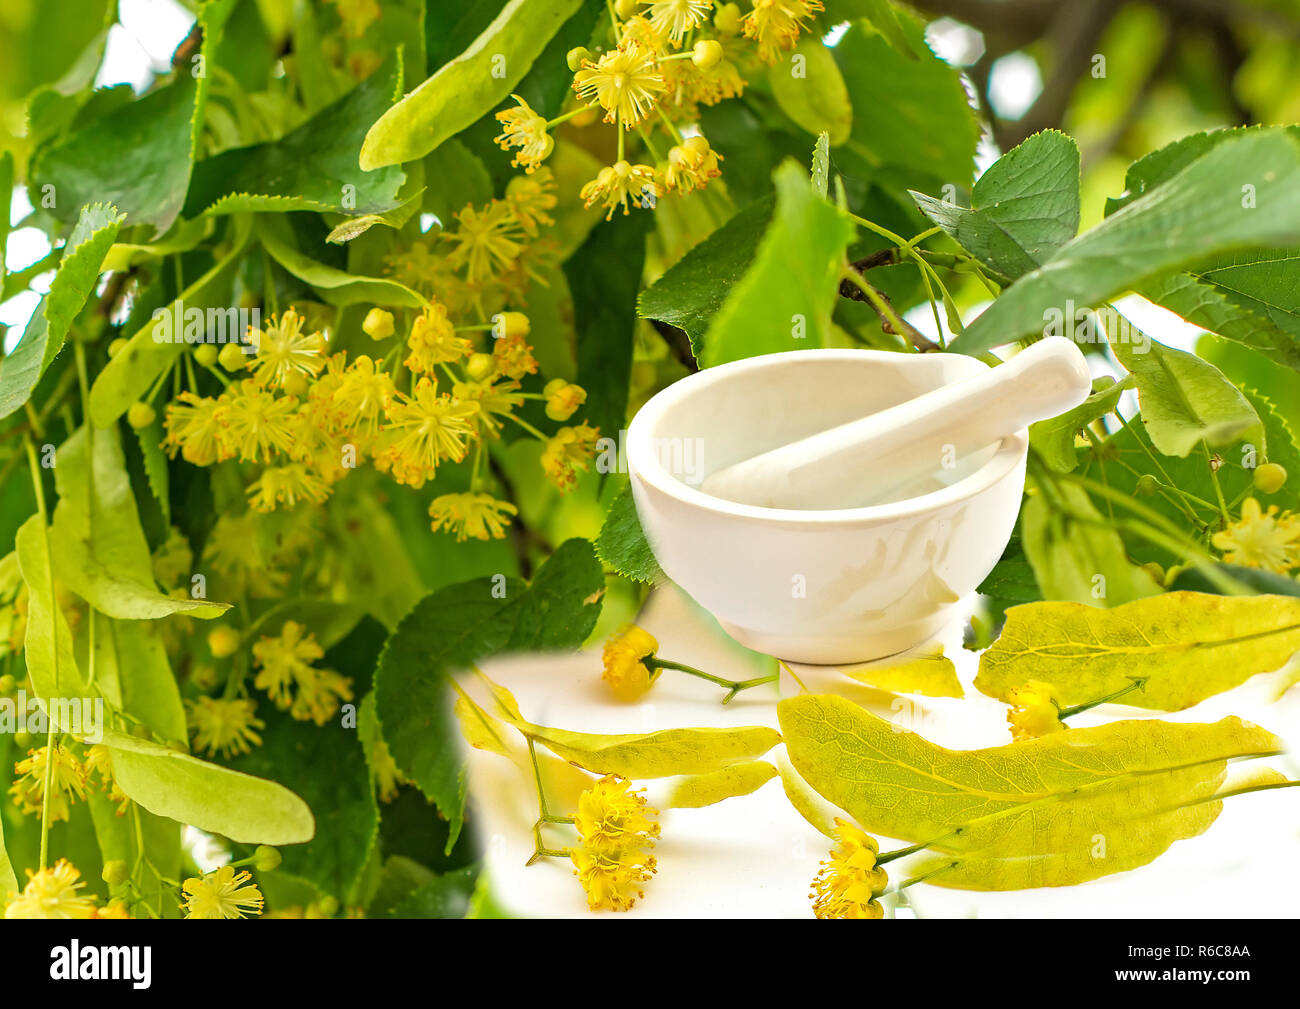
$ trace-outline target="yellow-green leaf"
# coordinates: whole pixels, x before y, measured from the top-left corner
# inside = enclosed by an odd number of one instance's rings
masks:
[[[848,812],[867,832],[930,844],[930,850],[954,866],[931,880],[934,884],[985,889],[1067,885],[1147,864],[1177,840],[1203,832],[1218,814],[1218,802],[1207,802],[1224,779],[1228,759],[1275,754],[1281,742],[1265,730],[1231,717],[1214,724],[1176,724],[1152,720],[1119,722],[981,750],[948,751],[835,695],[802,695],[782,701],[777,710],[790,759],[797,772],[825,799]]]
[[[124,793],[150,812],[221,835],[241,843],[279,845],[307,842],[314,836],[315,822],[310,809],[300,797],[277,783],[234,771],[150,741],[105,729],[103,741],[111,751],[113,777]]]
[[[687,728],[663,730],[650,733],[610,735],[585,733],[526,724],[526,733],[557,755],[595,773],[614,774],[633,779],[656,778],[682,774],[707,774],[735,763],[754,759],[765,753],[781,740],[776,730],[760,726],[729,728]]]
[[[28,589],[28,611],[24,650],[27,670],[37,695],[43,698],[84,696],[85,686],[73,652],[71,631],[62,611],[54,604],[49,545],[41,515],[33,515],[19,529],[16,535],[16,552],[19,568]]]
[[[750,794],[777,775],[777,768],[765,761],[753,761],[736,764],[708,774],[690,776],[677,783],[672,787],[664,804],[665,808],[697,808],[714,804],[729,798]]]
[[[1229,596],[1179,591],[1139,600],[1107,611],[1068,602],[1037,602],[1010,608],[1000,638],[982,655],[975,687],[986,694],[1005,699],[1009,691],[1033,679],[1052,685],[1055,701],[1063,707],[1088,702],[1126,688],[1133,678],[1146,678],[1146,686],[1123,696],[1122,703],[1157,710],[1178,711],[1238,685],[1256,674],[1280,669],[1300,648],[1300,598],[1273,595]]]
[[[837,146],[849,140],[853,119],[853,110],[847,86],[834,57],[818,36],[812,35],[802,39],[790,57],[772,66],[769,72],[769,82],[778,105],[792,121],[813,135],[828,133],[830,146]]]
[[[934,644],[917,652],[900,657],[893,657],[856,666],[843,667],[841,671],[856,681],[881,690],[933,697],[963,697],[963,690],[952,661],[945,656],[942,644]]]

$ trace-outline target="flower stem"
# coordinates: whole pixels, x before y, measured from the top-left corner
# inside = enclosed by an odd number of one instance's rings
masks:
[[[643,659],[643,664],[649,669],[665,668],[683,672],[709,681],[720,686],[728,688],[728,692],[720,703],[727,704],[741,691],[765,684],[777,682],[780,674],[773,674],[741,681],[729,680],[685,664],[651,656]]]
[[[1103,697],[1084,703],[1065,708],[1059,709],[1058,717],[1063,719],[1117,699],[1145,687],[1147,681],[1147,677],[1133,677],[1129,685]]]

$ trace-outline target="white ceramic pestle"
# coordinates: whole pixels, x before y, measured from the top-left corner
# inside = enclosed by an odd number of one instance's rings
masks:
[[[1057,415],[1080,404],[1091,392],[1091,377],[1083,354],[1069,338],[1048,337],[1030,346],[1006,363],[879,412],[826,430],[724,468],[708,476],[698,489],[712,496],[759,507],[807,510],[856,508],[891,500],[955,462],[998,443],[1033,422]]]

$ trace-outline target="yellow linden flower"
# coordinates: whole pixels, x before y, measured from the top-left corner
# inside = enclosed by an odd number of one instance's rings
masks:
[[[667,34],[674,44],[679,44],[686,32],[705,21],[713,5],[711,0],[660,0],[650,5],[650,20],[655,30],[661,34]]]
[[[337,410],[348,427],[356,428],[366,433],[374,433],[382,416],[383,409],[395,392],[394,384],[390,375],[376,368],[375,362],[367,355],[360,355],[344,373],[332,394],[332,404]]]
[[[249,504],[256,510],[263,513],[275,510],[278,505],[283,504],[292,509],[302,502],[321,503],[330,495],[330,486],[304,463],[293,462],[280,466],[268,468],[248,487]]]
[[[1242,505],[1240,520],[1212,537],[1212,544],[1223,553],[1223,560],[1228,563],[1258,568],[1276,573],[1285,573],[1300,565],[1300,517],[1290,513],[1278,514],[1278,507],[1272,504],[1265,512],[1255,498],[1247,498]]]
[[[298,675],[296,696],[289,710],[291,717],[301,721],[312,721],[320,727],[332,719],[339,709],[341,702],[352,700],[351,680],[333,670],[309,667]]]
[[[763,62],[771,64],[780,60],[782,51],[792,50],[795,46],[805,20],[824,10],[823,4],[818,0],[753,0],[753,9],[742,18],[744,36],[758,42],[758,55]]]
[[[336,6],[342,25],[343,33],[350,38],[359,38],[382,15],[378,0],[329,0]]]
[[[587,61],[575,75],[573,88],[584,101],[596,100],[606,111],[605,122],[621,122],[625,129],[630,129],[645,118],[665,89],[665,83],[652,50],[632,39],[603,54],[597,62]]]
[[[306,631],[305,626],[287,619],[277,637],[264,636],[252,648],[256,665],[261,669],[253,683],[266,692],[281,710],[289,706],[292,687],[311,668],[311,664],[323,657],[324,652],[312,633]]]
[[[553,175],[549,168],[543,167],[530,176],[514,176],[507,185],[506,196],[514,217],[527,235],[534,238],[539,234],[540,228],[553,226],[555,222],[548,212],[557,205],[558,199],[555,193],[555,183]]]
[[[466,266],[466,275],[471,283],[477,283],[509,268],[522,252],[519,223],[513,216],[509,204],[495,199],[481,212],[470,206],[457,213],[458,228],[446,236],[454,247],[447,260],[456,270]]]
[[[502,423],[495,418],[508,416],[523,403],[523,397],[518,393],[519,383],[511,380],[456,382],[453,387],[453,396],[460,400],[477,403],[479,408],[475,421],[482,434],[491,437],[498,436]]]
[[[639,208],[653,207],[654,201],[660,193],[659,184],[654,169],[645,165],[632,165],[624,159],[613,165],[602,168],[595,179],[585,184],[580,191],[580,196],[584,201],[584,207],[588,208],[598,202],[603,202],[607,208],[606,220],[610,220],[617,208],[621,205],[625,216],[629,213],[628,201]]]
[[[223,429],[217,418],[218,400],[199,396],[187,391],[179,394],[177,401],[167,405],[164,423],[166,433],[163,444],[173,457],[179,448],[183,458],[192,465],[205,466],[217,461],[220,451],[219,439]]]
[[[256,701],[247,698],[221,699],[202,696],[195,700],[185,700],[187,719],[193,738],[194,747],[213,756],[220,754],[225,757],[249,753],[252,746],[261,745],[262,739],[256,730],[265,728],[265,723],[255,717]]]
[[[269,462],[277,452],[288,454],[293,446],[294,413],[298,402],[292,397],[276,398],[264,390],[253,380],[245,380],[228,390],[216,412],[217,419],[222,427],[219,443],[221,447],[219,458],[229,458],[238,454],[240,461]]]
[[[658,648],[658,642],[651,634],[634,625],[630,625],[608,638],[603,649],[603,668],[602,677],[610,686],[613,692],[620,700],[633,701],[648,690],[657,674],[649,669],[642,660],[654,655]]]
[[[68,820],[71,801],[85,798],[88,772],[76,755],[58,743],[53,746],[53,760],[49,808],[51,821]],[[14,764],[15,778],[9,790],[15,804],[22,813],[41,815],[45,796],[45,782],[50,746],[28,750],[28,756]]]
[[[546,398],[545,412],[548,418],[560,422],[568,420],[586,400],[587,394],[582,387],[562,379],[553,379],[543,387],[543,394]]]
[[[384,802],[389,802],[398,796],[399,786],[411,783],[400,770],[387,745],[382,739],[376,739],[371,752],[371,770],[374,777],[379,798]]]
[[[413,324],[407,341],[410,353],[405,362],[407,367],[418,374],[430,375],[434,373],[438,364],[456,361],[473,352],[473,345],[469,339],[456,333],[445,306],[435,301],[425,308]]]
[[[516,506],[508,502],[495,499],[491,494],[466,492],[441,495],[433,500],[429,507],[428,512],[432,519],[431,529],[436,532],[444,529],[455,533],[457,542],[462,542],[469,538],[480,540],[502,539],[513,515],[518,515]]]
[[[511,379],[519,379],[528,374],[535,374],[538,369],[538,363],[532,353],[532,347],[525,341],[526,329],[524,333],[510,332],[494,341],[493,352],[499,372]],[[507,318],[519,313],[503,313]]]
[[[256,381],[266,388],[283,388],[292,376],[316,376],[325,364],[323,356],[326,344],[322,333],[302,334],[303,317],[289,307],[277,320],[274,315],[265,328],[251,331],[251,341],[257,352],[252,364]]]
[[[384,428],[387,444],[383,453],[395,479],[410,486],[418,487],[435,475],[439,462],[449,459],[458,462],[464,458],[467,438],[473,433],[473,421],[479,410],[478,404],[471,401],[460,401],[449,395],[438,395],[436,382],[423,377],[417,384],[412,397],[399,393],[386,408],[387,422]]]
[[[571,849],[570,857],[591,909],[629,910],[644,893],[640,886],[656,872],[655,858],[647,853],[660,835],[657,810],[648,806],[641,791],[631,790],[629,781],[609,774],[580,795],[574,824],[581,842]]]
[[[80,872],[64,858],[54,866],[35,872],[27,870],[28,880],[21,894],[14,895],[6,907],[4,917],[8,919],[39,919],[82,920],[94,918],[96,910],[93,897],[78,895],[77,891],[86,885],[80,877]]]
[[[495,142],[504,150],[508,151],[513,147],[521,148],[512,161],[513,167],[523,167],[527,173],[532,174],[550,154],[554,147],[554,139],[547,131],[547,119],[534,111],[523,98],[517,95],[511,95],[518,104],[518,108],[502,110],[495,115],[503,125],[504,132],[495,138]]]
[[[233,919],[262,914],[264,899],[257,885],[250,885],[252,877],[248,871],[238,871],[227,865],[201,877],[186,879],[182,885],[184,895],[183,904],[187,919]]]
[[[650,19],[642,15],[634,15],[624,21],[620,40],[626,44],[635,44],[657,56],[665,53],[668,47],[668,38],[666,34],[658,30]]]
[[[1011,707],[1006,715],[1014,741],[1036,738],[1065,730],[1064,726],[1059,717],[1059,708],[1054,702],[1050,685],[1037,681],[1031,681],[1021,686],[1010,690],[1006,700]]]
[[[121,816],[126,813],[131,800],[121,789],[113,774],[111,753],[106,745],[96,743],[87,752],[85,766],[86,778],[88,782],[92,773],[98,774],[101,787],[108,791],[108,798],[117,804],[116,815]]]
[[[705,187],[709,181],[722,175],[718,165],[721,156],[713,152],[706,138],[697,135],[670,149],[667,161],[662,170],[665,189],[683,195]]]
[[[831,850],[829,859],[824,861],[812,885],[811,897],[815,916],[819,919],[883,919],[884,910],[875,897],[883,893],[888,884],[887,874],[876,862],[878,847],[876,841],[855,825],[836,817],[834,836],[836,844]]]
[[[577,471],[588,471],[590,460],[594,457],[599,431],[585,422],[575,426],[562,428],[546,442],[540,461],[546,476],[562,491],[567,491],[575,485]]]

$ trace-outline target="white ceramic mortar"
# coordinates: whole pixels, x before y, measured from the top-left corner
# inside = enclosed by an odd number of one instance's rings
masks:
[[[1014,528],[1023,488],[1029,434],[1025,429],[951,471],[941,471],[937,445],[934,490],[906,500],[863,508],[819,511],[772,509],[743,505],[704,494],[693,486],[715,470],[985,370],[984,363],[958,354],[911,354],[850,350],[809,350],[759,356],[699,372],[656,394],[636,415],[627,432],[628,467],[640,522],[663,570],[721,622],[730,635],[749,647],[790,661],[832,664],[865,661],[901,651],[930,639],[945,625],[953,603],[976,588],[997,562]]]

